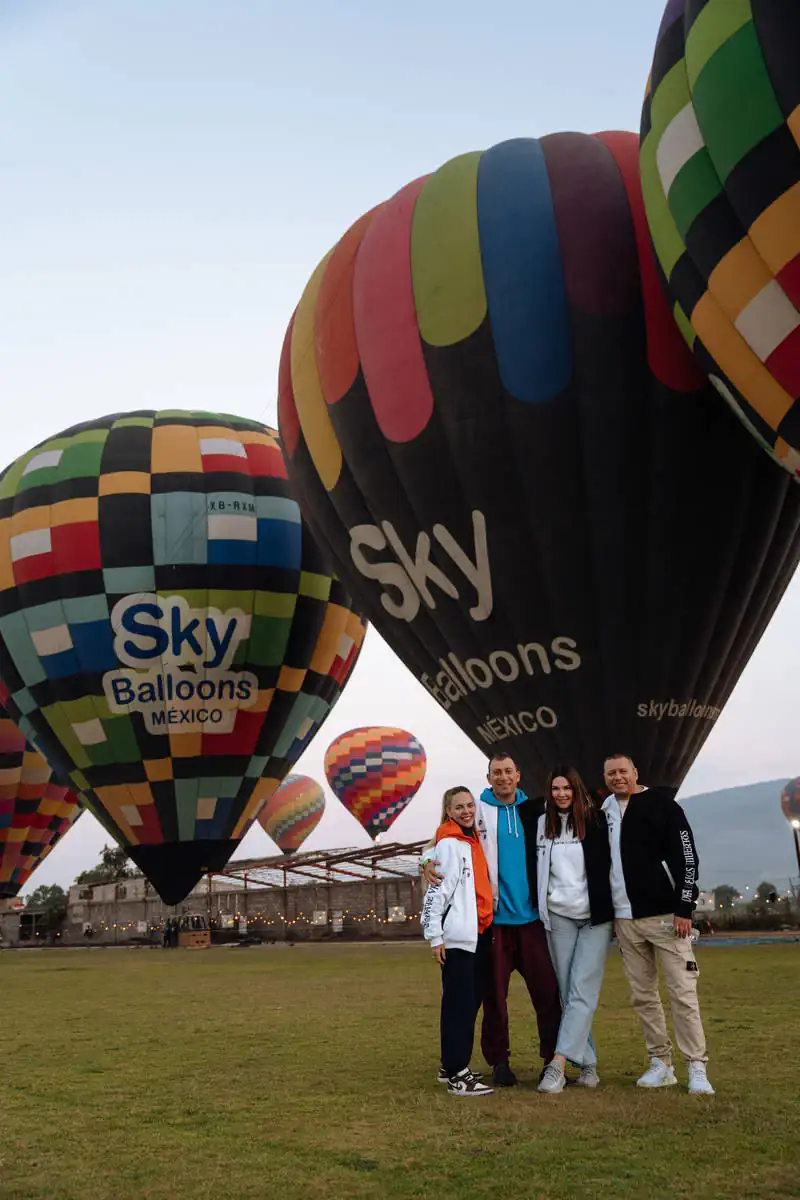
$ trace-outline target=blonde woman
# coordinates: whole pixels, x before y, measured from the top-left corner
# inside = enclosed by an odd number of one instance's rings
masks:
[[[466,787],[456,786],[444,793],[442,819],[435,838],[440,882],[430,886],[426,894],[421,920],[424,934],[442,971],[441,1033],[443,1075],[448,1079],[448,1094],[459,1096],[489,1095],[493,1090],[468,1069],[473,1047],[475,1019],[482,1002],[484,977],[490,958],[493,898],[485,856],[475,828],[476,803],[471,793]]]

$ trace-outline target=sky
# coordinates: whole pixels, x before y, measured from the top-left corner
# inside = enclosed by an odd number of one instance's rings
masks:
[[[662,0],[570,0],[562,4],[511,0],[378,3],[373,0],[299,0],[293,4],[251,0],[2,0],[0,10],[0,366],[1,466],[43,438],[79,421],[136,407],[183,407],[227,411],[275,424],[278,356],[288,320],[315,265],[359,215],[406,183],[460,153],[511,138],[565,130],[636,129]],[[800,579],[795,580],[683,788],[684,795],[798,773],[796,714],[800,711]],[[427,836],[436,821],[441,790],[457,781],[479,788],[486,761],[371,629],[355,674],[323,731],[295,769],[321,779],[324,750],[334,736],[355,725],[387,723],[414,730],[429,751],[430,771],[421,791],[391,830],[398,840]],[[69,881],[92,862],[108,836],[88,814],[35,874],[32,884]],[[326,815],[306,847],[368,844],[367,835],[330,795]],[[274,852],[268,837],[256,826],[239,849],[247,857]]]

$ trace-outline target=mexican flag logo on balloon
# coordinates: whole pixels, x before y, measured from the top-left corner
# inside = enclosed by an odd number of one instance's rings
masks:
[[[111,416],[70,429],[18,458],[0,477],[0,672],[10,716],[47,758],[60,784],[73,790],[148,877],[166,903],[181,902],[205,871],[219,870],[323,723],[349,677],[362,645],[366,626],[320,553],[289,491],[276,433],[258,422],[203,412],[143,411]]]

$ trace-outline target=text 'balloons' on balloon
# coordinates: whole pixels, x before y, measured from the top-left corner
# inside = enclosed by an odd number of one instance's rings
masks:
[[[513,753],[529,790],[542,788],[553,761],[574,761],[591,785],[601,783],[603,755],[622,748],[636,757],[643,779],[677,787],[695,758],[790,580],[800,553],[800,497],[787,476],[775,469],[701,376],[672,319],[653,259],[641,195],[638,140],[634,134],[564,134],[505,142],[483,153],[463,155],[408,186],[358,221],[317,268],[302,297],[285,338],[279,381],[280,426],[291,485],[316,533],[331,549],[339,573],[391,647],[480,749]]]
[[[647,214],[657,256],[675,306],[676,320],[714,385],[763,446],[795,479],[800,479],[800,127],[800,16],[796,5],[778,0],[708,0],[703,4],[685,0],[669,0],[660,28],[642,116],[641,175]]]
[[[346,809],[355,817],[370,836],[374,838],[386,831],[414,797],[425,777],[427,761],[424,749],[416,737],[404,730],[392,727],[365,727],[348,731],[335,739],[326,751],[324,767],[329,784]]]
[[[97,818],[145,873],[167,904],[181,901],[205,871],[219,869],[327,716],[356,662],[366,627],[322,557],[289,491],[276,433],[254,421],[207,413],[143,411],[104,418],[68,430],[20,457],[0,478],[0,675],[8,690],[7,707],[20,729],[44,751],[60,782],[74,787]]]
[[[277,789],[258,814],[258,822],[285,855],[295,853],[319,824],[325,810],[325,799],[322,787],[310,777],[299,775],[289,775]]]
[[[0,686],[0,898],[14,897],[42,862],[84,811],[74,794],[53,782],[50,767],[44,759],[26,740],[22,732],[8,717],[2,705],[4,691]]]
[[[782,790],[780,800],[782,812],[789,822],[800,821],[800,778],[795,778],[787,783]]]

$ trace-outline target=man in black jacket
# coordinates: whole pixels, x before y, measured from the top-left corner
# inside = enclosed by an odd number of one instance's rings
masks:
[[[634,1007],[641,1022],[650,1061],[649,1067],[636,1086],[652,1088],[677,1084],[672,1063],[672,1049],[659,992],[658,967],[660,963],[670,1001],[677,1044],[689,1064],[689,1092],[695,1094],[714,1094],[706,1073],[706,1045],[697,995],[698,966],[691,946],[692,914],[698,894],[698,861],[693,835],[687,818],[670,791],[642,786],[630,755],[614,753],[604,761],[605,784],[612,793],[602,805],[608,820],[612,861],[611,876],[615,918],[615,930]]]

